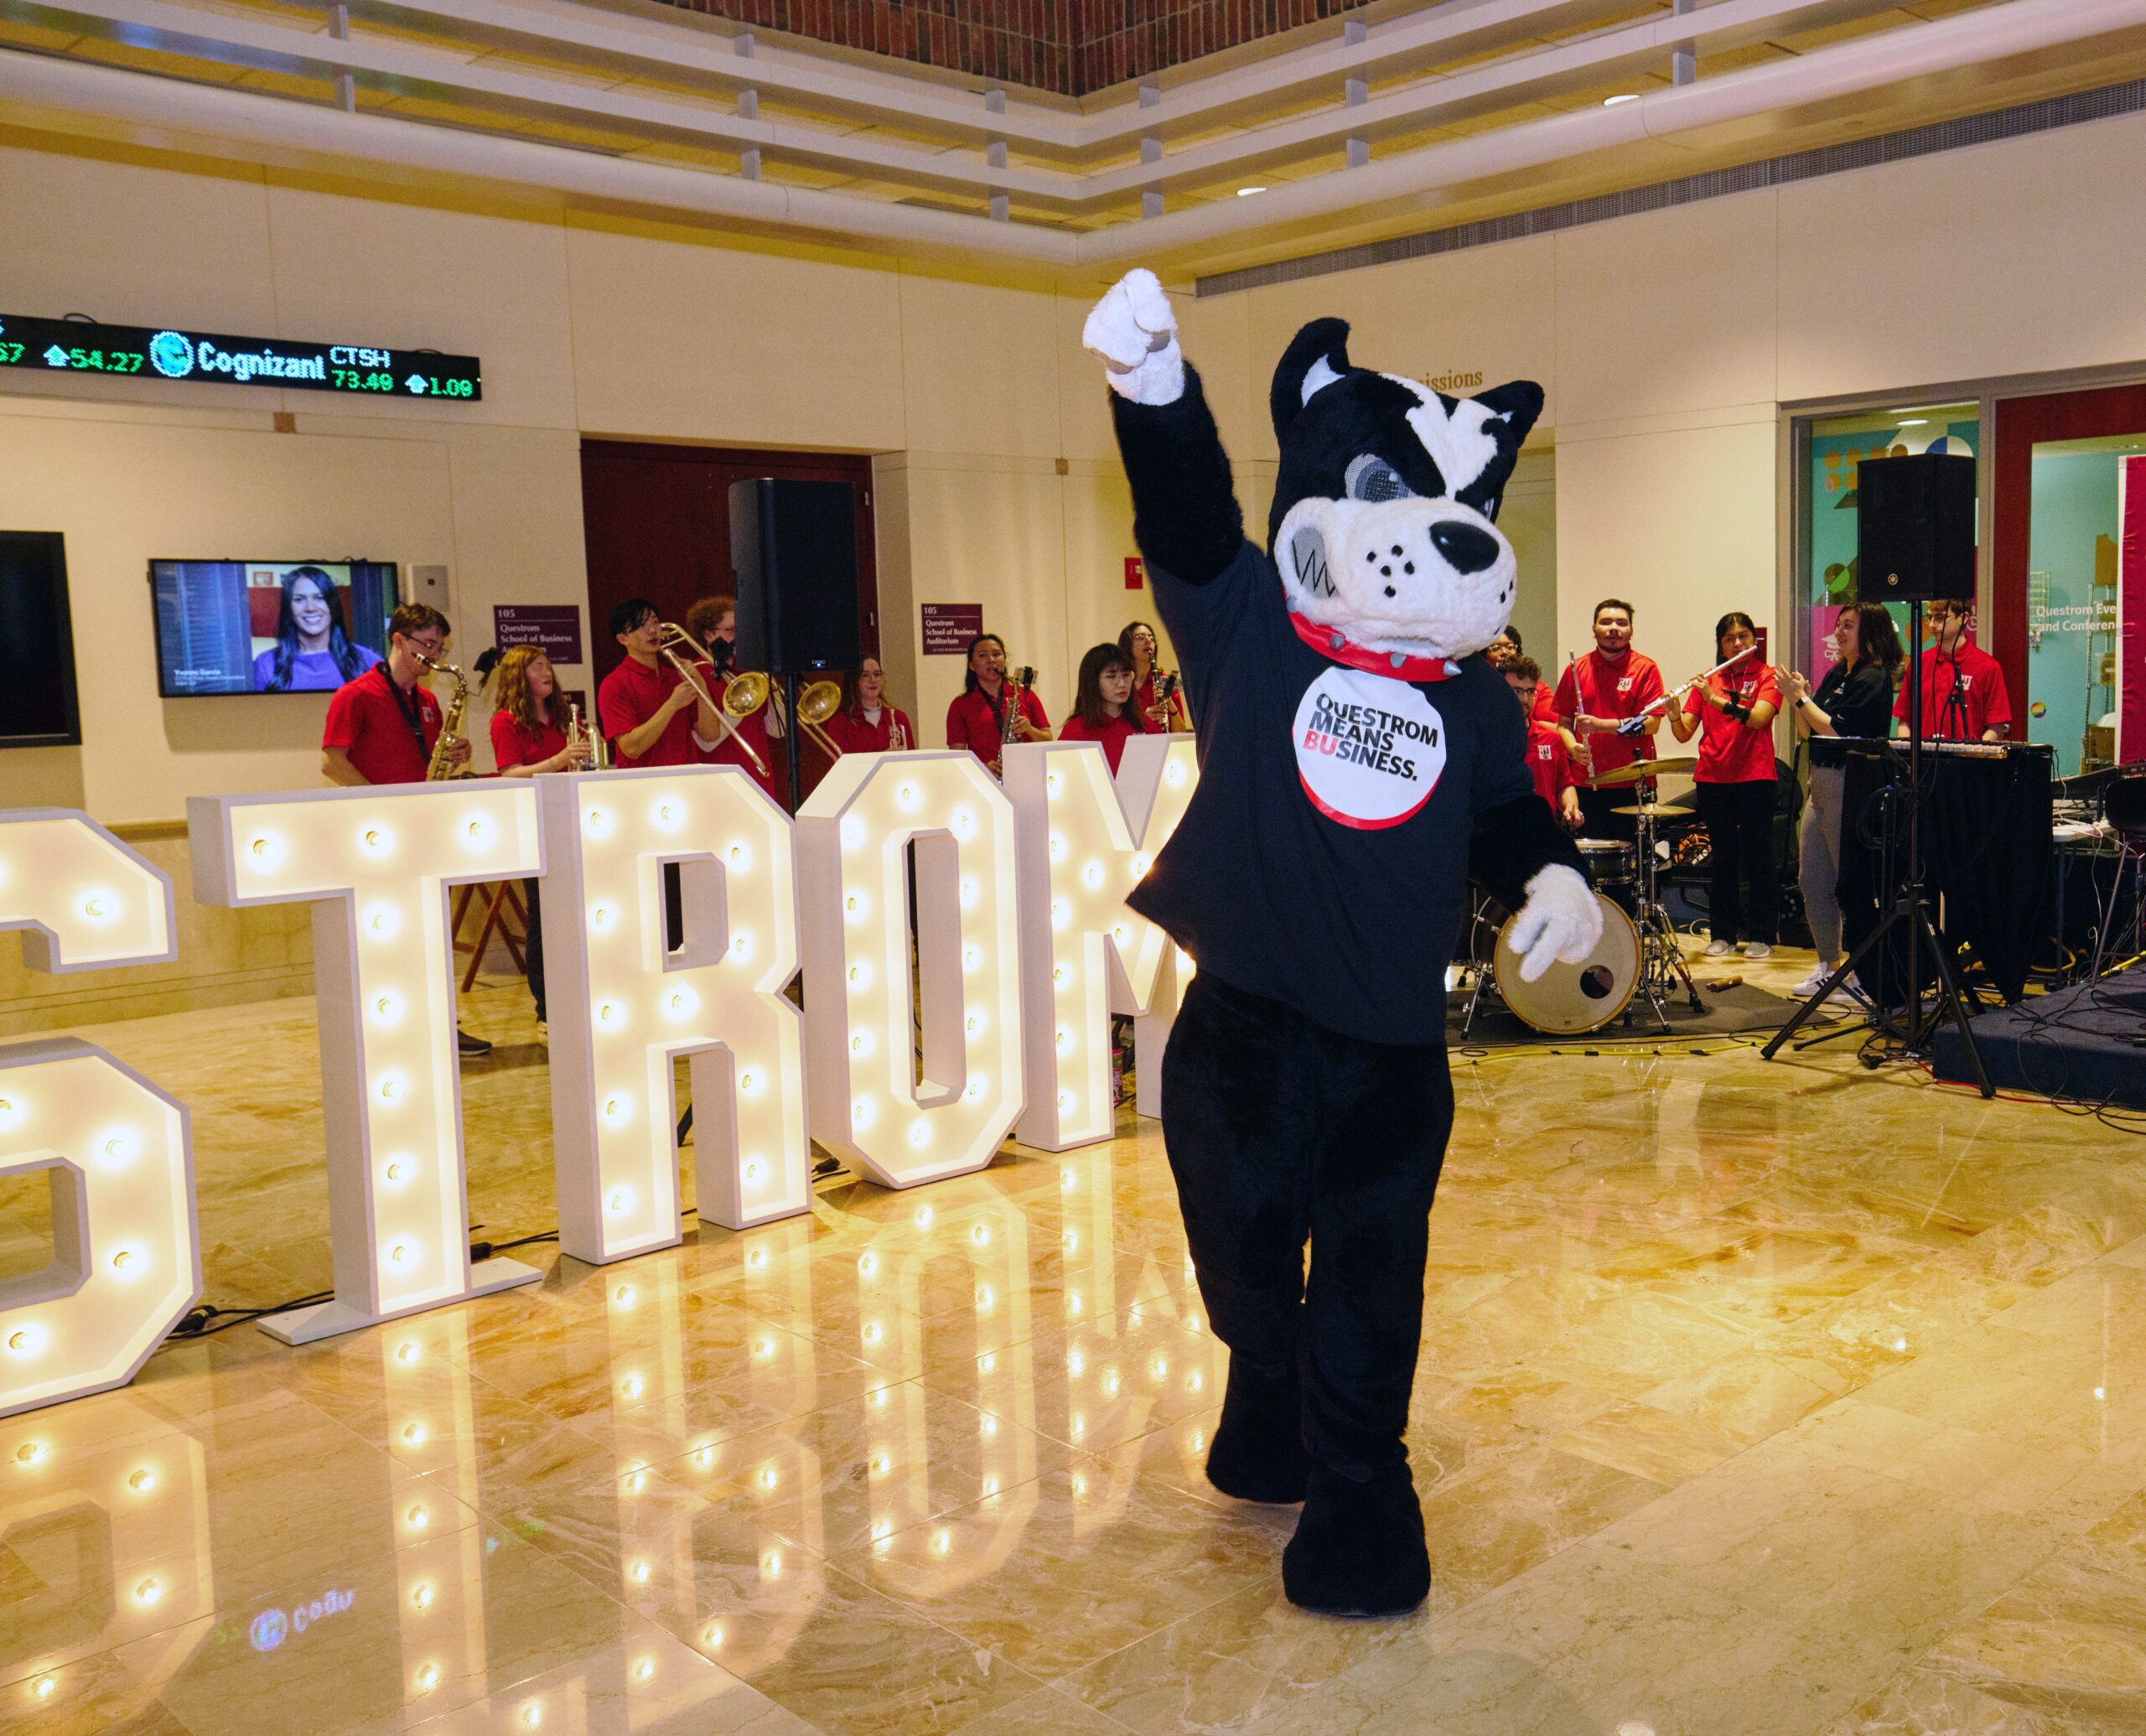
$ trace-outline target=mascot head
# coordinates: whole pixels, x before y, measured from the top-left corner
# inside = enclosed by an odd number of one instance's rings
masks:
[[[1407,379],[1355,367],[1346,356],[1347,323],[1330,318],[1308,324],[1291,343],[1274,376],[1270,403],[1280,454],[1269,541],[1293,611],[1344,646],[1391,656],[1396,667],[1412,657],[1460,658],[1488,645],[1510,618],[1517,584],[1513,549],[1495,525],[1502,493],[1544,400],[1540,386],[1524,381],[1457,400]]]

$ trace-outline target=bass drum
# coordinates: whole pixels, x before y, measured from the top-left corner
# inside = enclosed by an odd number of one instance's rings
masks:
[[[1601,893],[1594,895],[1604,921],[1601,939],[1588,958],[1577,965],[1556,961],[1539,980],[1529,983],[1521,977],[1521,956],[1510,943],[1515,919],[1509,920],[1500,931],[1495,957],[1495,980],[1500,996],[1512,1013],[1532,1028],[1546,1034],[1572,1035],[1594,1031],[1620,1016],[1630,1001],[1639,982],[1639,947],[1635,930],[1625,912]]]

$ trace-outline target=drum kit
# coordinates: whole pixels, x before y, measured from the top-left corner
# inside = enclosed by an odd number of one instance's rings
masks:
[[[1603,936],[1588,958],[1575,964],[1558,961],[1532,983],[1520,977],[1520,957],[1510,943],[1515,918],[1503,915],[1486,896],[1478,899],[1469,949],[1475,979],[1462,1025],[1466,1037],[1486,987],[1525,1024],[1547,1035],[1578,1035],[1602,1029],[1621,1016],[1629,1029],[1635,1001],[1645,1002],[1667,1030],[1665,1002],[1681,992],[1696,1014],[1704,1006],[1678,946],[1674,925],[1658,896],[1659,858],[1655,834],[1658,823],[1689,816],[1692,808],[1658,801],[1643,787],[1663,775],[1687,774],[1697,767],[1695,758],[1636,761],[1589,780],[1589,788],[1633,788],[1640,801],[1613,811],[1634,818],[1635,841],[1576,839],[1603,917]],[[1485,930],[1496,933],[1489,959],[1482,959],[1480,934]]]

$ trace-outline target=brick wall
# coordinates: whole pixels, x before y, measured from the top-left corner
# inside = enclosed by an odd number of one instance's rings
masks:
[[[1080,95],[1355,8],[1366,0],[669,0],[669,3],[739,23],[1063,95]]]

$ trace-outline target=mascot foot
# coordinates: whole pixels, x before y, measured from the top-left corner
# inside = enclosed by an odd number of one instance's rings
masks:
[[[1283,1585],[1290,1601],[1304,1609],[1324,1614],[1374,1616],[1402,1614],[1421,1604],[1429,1590],[1430,1573],[1420,1509],[1407,1467],[1403,1463],[1359,1484],[1319,1464],[1311,1469],[1306,1501],[1295,1534],[1283,1551]]]
[[[1225,1494],[1252,1502],[1285,1505],[1305,1500],[1309,1461],[1302,1442],[1301,1391],[1295,1372],[1263,1376],[1233,1359],[1229,1370],[1223,1409],[1206,1461],[1206,1474],[1210,1484]]]

